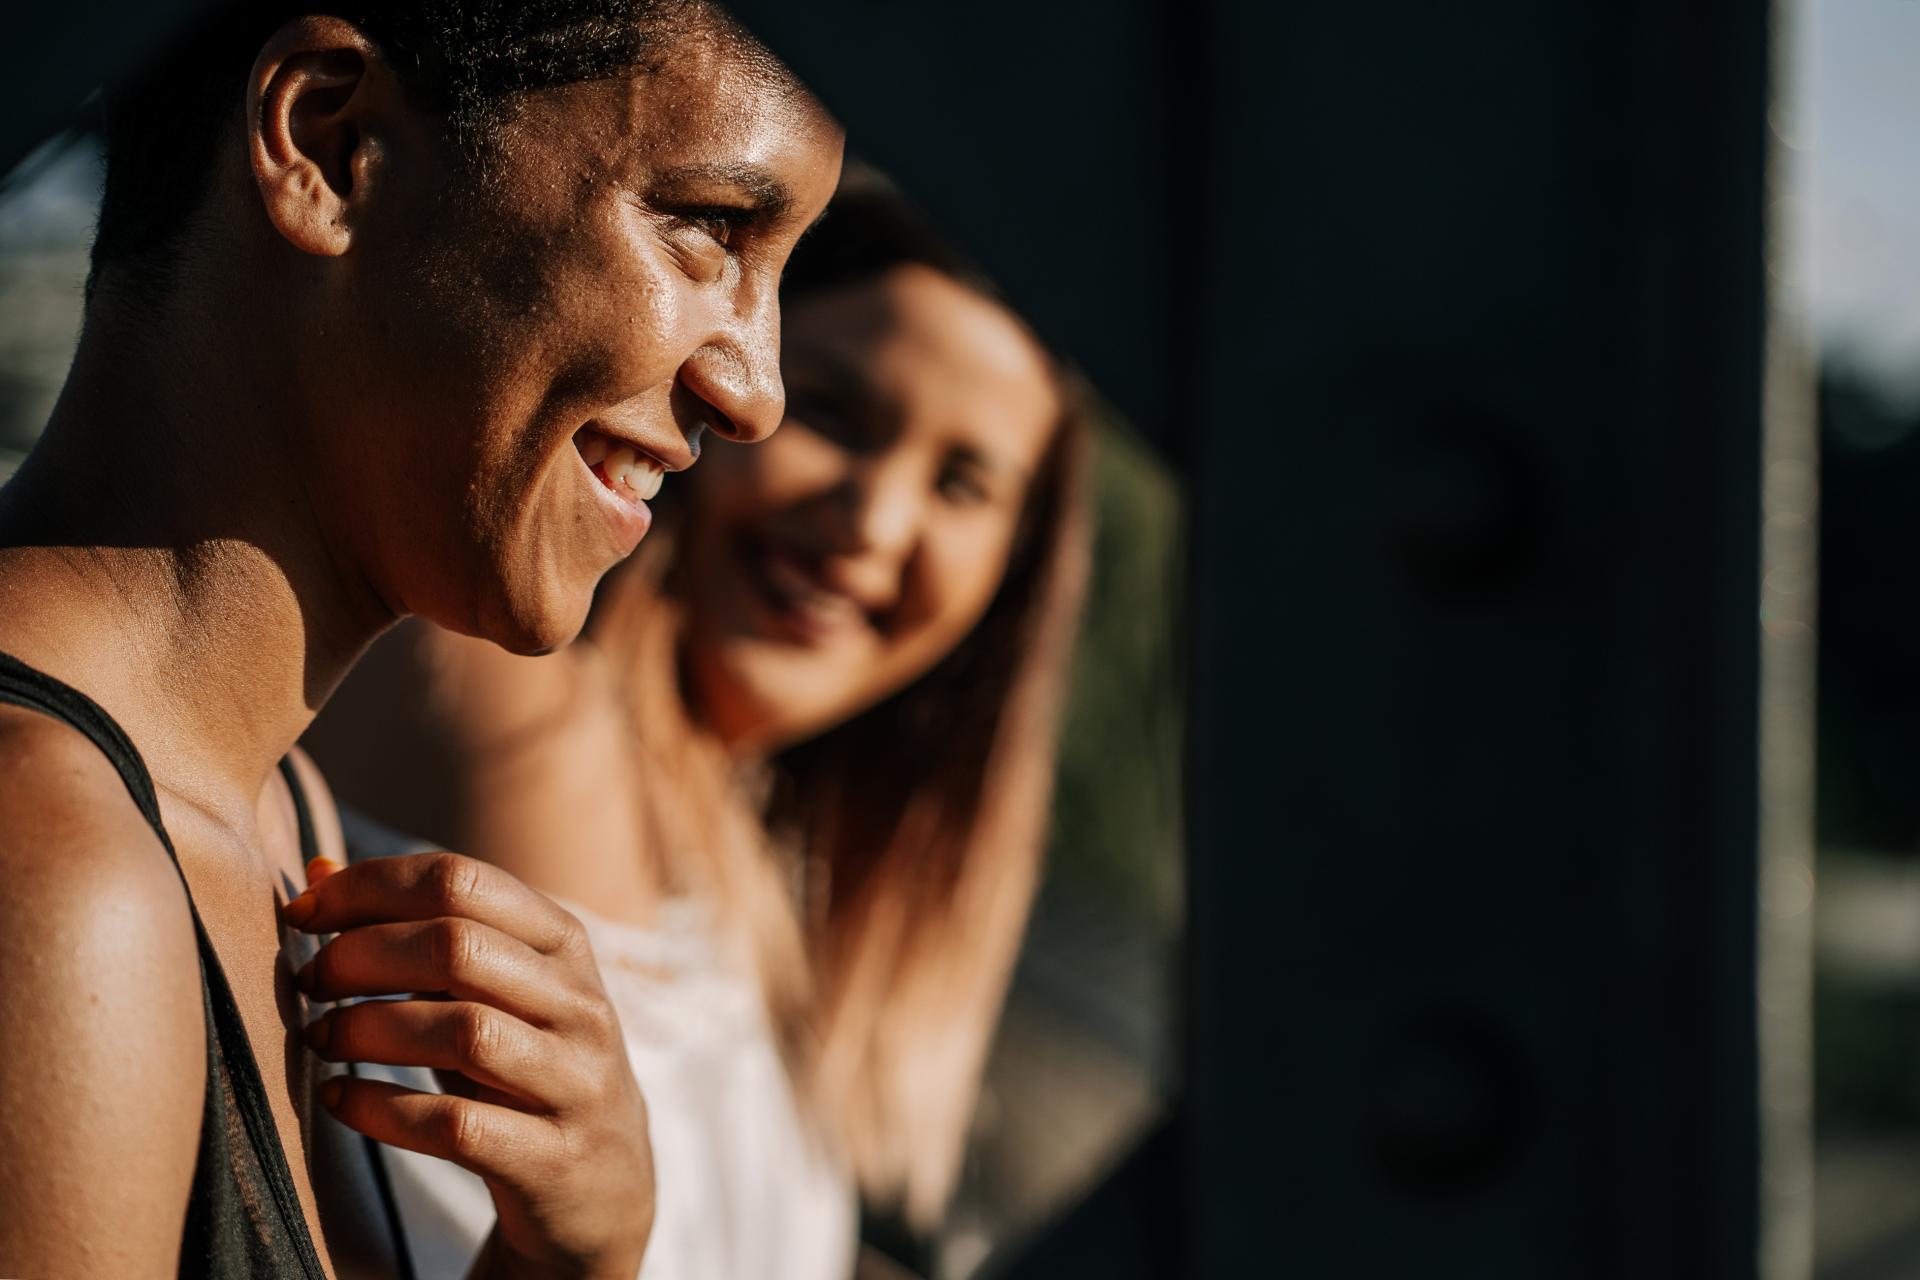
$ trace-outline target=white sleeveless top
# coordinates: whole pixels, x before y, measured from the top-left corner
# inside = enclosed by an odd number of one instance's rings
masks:
[[[856,1195],[847,1172],[823,1152],[804,1127],[775,1044],[758,984],[719,954],[703,906],[683,898],[664,904],[653,926],[641,927],[605,920],[565,903],[587,928],[607,991],[621,1021],[632,1067],[647,1104],[657,1187],[655,1223],[639,1277],[647,1280],[847,1280],[853,1273],[858,1231]],[[386,1161],[419,1279],[461,1278],[493,1225],[493,1205],[480,1179],[444,1161],[384,1146]],[[428,1074],[375,1069],[418,1089]]]

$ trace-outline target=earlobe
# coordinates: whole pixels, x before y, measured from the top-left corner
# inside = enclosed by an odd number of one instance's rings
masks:
[[[375,96],[370,83],[379,73],[377,49],[355,26],[335,17],[304,17],[283,25],[258,53],[249,83],[246,120],[251,168],[268,220],[286,241],[301,252],[317,256],[341,256],[350,250],[371,187],[376,184],[381,154],[370,99]]]

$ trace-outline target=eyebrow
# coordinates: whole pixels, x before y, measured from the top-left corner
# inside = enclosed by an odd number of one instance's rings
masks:
[[[996,477],[1021,488],[1029,486],[1033,479],[1032,474],[1026,469],[993,452],[971,443],[962,443],[954,446],[953,453],[956,460],[976,468],[989,476]]]
[[[796,353],[805,362],[804,372],[797,381],[804,388],[809,379],[817,381],[825,393],[840,401],[867,420],[861,424],[868,447],[884,447],[899,433],[898,408],[877,392],[856,363],[832,351],[801,347]]]
[[[818,380],[824,393],[843,402],[855,413],[863,417],[861,447],[880,451],[890,447],[900,430],[898,405],[877,392],[863,375],[857,362],[847,360],[836,353],[817,349],[805,353],[807,372],[797,379],[788,379],[804,388],[808,377]],[[954,460],[1023,489],[1033,484],[1034,473],[993,449],[965,440],[949,447]]]

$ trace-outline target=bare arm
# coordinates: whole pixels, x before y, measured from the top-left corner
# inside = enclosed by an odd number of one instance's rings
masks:
[[[160,844],[97,749],[73,731],[41,717],[7,711],[0,719],[0,970],[0,1274],[15,1276],[169,1277],[175,1273],[197,1149],[205,1083],[204,1027],[195,943],[185,892]]]

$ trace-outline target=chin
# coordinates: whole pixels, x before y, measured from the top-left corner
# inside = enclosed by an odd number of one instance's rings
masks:
[[[593,595],[590,590],[562,592],[551,589],[521,593],[503,592],[490,608],[479,609],[472,628],[458,628],[518,655],[535,656],[555,651],[572,641],[584,627]]]
[[[781,646],[751,644],[730,650],[720,658],[712,678],[722,696],[735,706],[735,714],[751,720],[775,741],[788,745],[814,736],[856,715],[866,707],[838,686],[835,673]]]

